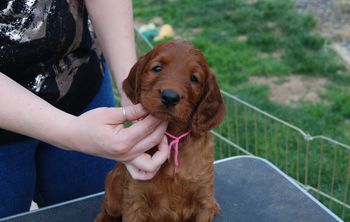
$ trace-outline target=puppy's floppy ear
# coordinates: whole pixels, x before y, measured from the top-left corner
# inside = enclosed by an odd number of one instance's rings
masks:
[[[123,89],[125,93],[131,101],[135,104],[141,102],[139,101],[140,95],[140,75],[143,73],[148,60],[149,54],[145,54],[147,55],[142,56],[134,65],[131,69],[128,76],[123,82]]]
[[[206,132],[213,128],[217,127],[223,119],[226,108],[224,103],[217,83],[214,74],[210,71],[208,71],[208,76],[207,80],[204,94],[193,116],[192,123],[192,130],[195,134],[199,134],[203,132]]]

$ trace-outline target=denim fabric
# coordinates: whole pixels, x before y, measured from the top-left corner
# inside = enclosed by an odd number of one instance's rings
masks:
[[[66,151],[40,141],[33,139],[16,143],[0,145],[0,218],[29,210],[32,199],[41,207],[99,192],[104,191],[104,181],[107,173],[117,162],[76,152]],[[107,72],[98,93],[86,108],[84,112],[97,107],[110,107],[115,106],[115,102],[110,78]]]

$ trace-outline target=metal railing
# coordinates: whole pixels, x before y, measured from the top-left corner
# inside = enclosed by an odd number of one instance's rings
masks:
[[[237,155],[256,155],[267,159],[278,167],[301,185],[340,217],[349,220],[350,218],[350,202],[348,197],[350,176],[350,146],[325,136],[320,135],[313,136],[305,132],[301,129],[266,112],[226,92],[222,92],[228,111],[221,126],[213,131],[216,141],[216,158],[219,159]]]

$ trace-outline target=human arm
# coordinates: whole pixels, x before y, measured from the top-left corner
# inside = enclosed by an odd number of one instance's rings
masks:
[[[96,0],[84,0],[95,31],[103,52],[115,81],[120,97],[122,106],[128,105],[132,104],[125,94],[122,88],[122,83],[128,75],[131,68],[136,61],[135,43],[133,25],[133,20],[132,1],[130,0],[117,1],[113,0],[106,0],[102,1]],[[142,155],[133,160],[126,163],[127,169],[134,177],[150,178],[156,173],[149,171],[150,161],[151,157],[147,154],[142,154]],[[166,147],[166,149],[160,149],[159,152],[164,154],[169,152],[168,145],[164,143],[160,146]],[[139,170],[141,167],[142,171]]]
[[[117,1],[113,0],[106,0],[102,1],[96,0],[84,0],[95,31],[102,49],[104,56],[105,56],[119,92],[121,100],[123,106],[132,104],[130,101],[122,90],[122,82],[128,75],[131,68],[136,61],[135,41],[133,27],[133,20],[132,1],[130,0]]]
[[[0,72],[0,128],[6,129],[15,132],[35,138],[68,150],[72,150],[116,160],[123,161],[129,161],[133,160],[138,156],[157,144],[161,144],[167,146],[165,142],[161,143],[166,125],[153,117],[148,115],[140,105],[125,107],[128,115],[128,120],[135,120],[145,116],[144,120],[138,122],[128,128],[124,127],[125,118],[120,108],[98,108],[85,113],[77,117],[61,111],[29,91],[5,75]],[[149,161],[149,170],[155,171],[167,158],[167,151],[162,148],[163,151]]]

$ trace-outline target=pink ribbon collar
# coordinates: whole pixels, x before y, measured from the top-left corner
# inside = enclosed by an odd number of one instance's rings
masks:
[[[169,144],[170,150],[173,149],[174,149],[175,152],[174,157],[175,166],[178,167],[179,163],[178,158],[178,154],[179,144],[181,140],[182,139],[187,136],[189,135],[190,131],[188,131],[179,136],[178,137],[171,134],[167,132],[165,132],[165,136],[166,135],[174,140]]]

